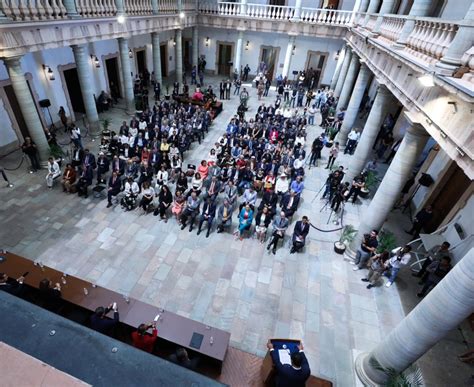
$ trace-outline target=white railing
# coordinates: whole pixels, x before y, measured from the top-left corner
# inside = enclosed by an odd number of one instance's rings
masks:
[[[369,15],[369,18],[365,26],[365,29],[369,31],[373,31],[374,28],[378,17],[378,15]]]
[[[359,25],[362,25],[364,21],[367,14],[364,12],[357,12],[354,17],[353,24],[355,27]]]
[[[199,9],[199,12],[203,14],[218,14],[219,12],[219,6],[218,4],[214,2],[204,1],[199,1],[198,5]]]
[[[415,27],[408,38],[405,51],[430,63],[434,63],[444,56],[457,31],[458,27],[457,23],[431,18],[416,18]]]
[[[176,0],[158,0],[158,13],[177,13],[178,9],[177,8],[177,4]]]
[[[143,15],[152,14],[153,12],[151,1],[147,0],[122,0],[124,1],[124,5],[125,13],[128,15]]]
[[[93,17],[114,16],[117,11],[116,5],[114,0],[76,0],[75,3],[77,12],[80,16],[85,17]]]
[[[318,9],[308,8],[302,7],[301,20],[308,23],[328,24],[335,25],[348,25],[350,24],[353,13],[352,11],[344,11],[336,10]]]
[[[253,4],[247,4],[246,16],[253,18],[266,19],[283,20],[292,18],[294,14],[294,7],[284,6],[267,5]]]
[[[66,10],[61,0],[0,0],[0,12],[2,11],[7,18],[13,21],[30,21],[43,20],[62,19],[66,17]]]
[[[381,38],[389,42],[396,42],[399,38],[407,17],[398,15],[387,15],[383,17],[382,25],[381,23],[379,34]]]

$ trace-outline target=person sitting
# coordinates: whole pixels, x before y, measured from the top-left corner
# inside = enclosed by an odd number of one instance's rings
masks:
[[[195,219],[199,213],[199,210],[201,201],[198,196],[196,192],[192,192],[188,198],[184,209],[180,218],[181,222],[181,231],[186,227],[186,223],[189,217],[190,219],[190,226],[189,230],[191,233]]]
[[[204,180],[207,178],[209,168],[206,160],[202,160],[197,170],[197,171],[200,175],[203,181]]]
[[[73,184],[75,183],[76,179],[76,172],[72,165],[68,163],[64,171],[62,181],[61,183],[63,187],[63,192],[72,193]]]
[[[131,334],[133,346],[149,353],[152,353],[158,336],[158,332],[156,328],[156,323],[154,322],[149,324],[140,324],[137,330]],[[152,327],[152,334],[150,335],[146,332]]]
[[[182,192],[178,189],[179,190],[176,190],[174,199],[172,207],[172,213],[175,217],[179,224],[180,224],[180,216],[185,206],[186,200]]]
[[[196,370],[200,359],[196,357],[197,358],[190,359],[186,350],[186,349],[182,348],[178,348],[175,353],[169,356],[169,360],[176,364],[194,371]]]
[[[78,196],[84,196],[86,199],[88,196],[88,186],[92,184],[93,176],[93,171],[91,166],[86,166],[84,167],[83,167],[78,180],[75,185]]]
[[[270,352],[271,357],[276,369],[276,385],[279,387],[304,387],[311,373],[309,365],[303,350],[305,350],[301,341],[298,347],[299,352],[291,353],[291,365],[281,363],[278,351],[274,350],[272,343],[268,340],[267,347]]]
[[[159,200],[159,206],[154,211],[154,216],[160,215],[160,219],[164,220],[166,224],[168,218],[167,217],[166,213],[168,209],[171,205],[173,201],[172,195],[167,185],[163,185],[160,192],[158,196]]]
[[[282,173],[278,178],[276,182],[275,188],[275,192],[279,195],[284,195],[288,192],[289,188],[289,183],[287,177],[285,173]]]
[[[297,176],[295,180],[293,180],[290,186],[290,189],[296,193],[296,195],[300,196],[304,188],[303,176]]]
[[[248,203],[247,202],[241,210],[239,216],[239,225],[238,229],[234,232],[234,235],[236,235],[238,239],[242,240],[243,238],[243,232],[246,230],[250,229],[253,219],[253,211],[250,204]]]
[[[290,252],[292,254],[300,251],[304,246],[306,237],[309,232],[309,220],[307,216],[303,216],[301,220],[296,222],[292,238],[292,246]]]
[[[51,189],[56,178],[57,179],[61,174],[61,173],[59,165],[52,157],[48,157],[48,172],[46,176],[46,180],[48,188]]]
[[[158,193],[164,185],[168,184],[168,177],[169,175],[165,164],[162,164],[160,170],[157,172],[156,177],[156,182],[155,189]]]
[[[155,191],[148,181],[143,182],[142,191],[142,197],[138,207],[140,207],[146,212],[148,212],[149,206],[152,204],[155,193]]]
[[[279,216],[277,216],[273,223],[273,229],[272,238],[267,246],[267,250],[269,250],[269,252],[272,247],[272,252],[275,256],[279,239],[283,239],[287,228],[289,223],[284,211],[281,211]]]
[[[109,179],[109,184],[108,182],[109,187],[107,193],[107,199],[108,201],[107,208],[110,208],[112,205],[112,197],[117,196],[120,192],[121,188],[121,184],[120,180],[116,171],[114,171]]]
[[[199,222],[197,234],[198,236],[201,232],[201,229],[204,222],[207,222],[207,227],[206,238],[210,237],[209,236],[212,225],[216,212],[216,204],[214,200],[209,195],[203,205],[202,211]]]
[[[15,280],[10,280],[7,274],[3,273],[0,273],[0,290],[6,292],[15,296],[21,296],[21,295],[23,291],[23,284],[25,277],[21,276]]]
[[[56,311],[60,308],[61,304],[61,287],[59,283],[56,283],[53,288],[53,283],[48,279],[44,279],[39,282],[40,299],[42,307],[50,311]]]
[[[94,313],[90,319],[90,328],[103,334],[110,335],[113,329],[119,322],[119,313],[117,307],[118,306],[114,303],[105,308],[103,307],[97,307]],[[108,319],[106,315],[112,310],[114,311],[114,319]]]
[[[225,198],[222,204],[219,208],[218,212],[218,216],[217,233],[219,233],[223,232],[225,228],[230,227],[232,223],[232,217],[233,207],[229,200],[230,199]]]
[[[282,199],[281,204],[280,202],[281,210],[283,213],[284,211],[286,217],[289,218],[293,216],[293,215],[296,211],[298,207],[299,202],[299,198],[294,191],[291,191],[285,195]]]
[[[221,189],[221,183],[218,179],[217,176],[212,176],[209,180],[209,177],[203,184],[203,185],[206,190],[206,194],[205,192],[204,198],[208,198],[209,197],[213,200],[215,200],[217,196]]]
[[[251,185],[250,187],[245,190],[243,195],[242,196],[243,201],[240,206],[239,208],[240,210],[247,204],[251,207],[253,212],[253,210],[257,200],[257,193]]]
[[[125,194],[121,201],[121,205],[129,211],[133,209],[135,205],[137,196],[138,196],[140,189],[138,185],[133,179],[134,178],[128,177],[125,183],[124,194]]]
[[[264,206],[257,214],[256,219],[256,235],[258,240],[263,244],[265,241],[266,234],[268,227],[271,222],[273,216],[269,213],[269,208]]]
[[[108,159],[105,155],[104,152],[99,152],[99,156],[97,159],[97,184],[100,184],[106,173],[109,171],[110,167],[110,163]]]
[[[269,190],[264,193],[262,199],[258,208],[259,211],[263,210],[263,208],[267,208],[270,216],[273,217],[276,213],[276,208],[278,201],[278,196],[273,190]]]

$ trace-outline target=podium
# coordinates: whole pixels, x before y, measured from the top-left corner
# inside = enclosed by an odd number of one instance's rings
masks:
[[[261,372],[261,376],[264,386],[275,386],[275,375],[276,373],[272,358],[269,351],[268,351],[263,361]],[[290,354],[294,353],[299,351],[298,346],[302,340],[288,339],[283,339],[275,338],[270,340],[276,352],[281,349],[285,349],[289,350]]]

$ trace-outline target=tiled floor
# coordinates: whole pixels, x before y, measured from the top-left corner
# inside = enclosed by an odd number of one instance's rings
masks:
[[[265,247],[254,240],[235,241],[232,235],[211,233],[209,239],[180,229],[173,219],[165,223],[150,215],[146,216],[139,211],[125,212],[118,206],[106,209],[106,201],[92,198],[84,199],[63,194],[58,185],[51,191],[46,188],[44,173],[32,175],[25,173],[25,164],[20,170],[11,173],[14,189],[1,188],[0,216],[2,223],[0,234],[1,246],[33,260],[38,259],[51,266],[114,290],[231,332],[231,346],[261,356],[265,354],[265,343],[269,337],[290,337],[303,339],[313,374],[332,380],[341,386],[355,385],[353,354],[370,349],[403,318],[404,314],[396,286],[389,289],[383,287],[367,290],[361,280],[363,272],[354,273],[351,266],[333,251],[333,242],[339,238],[339,232],[325,233],[311,229],[304,253],[290,255],[287,246],[278,250],[275,256],[267,254]],[[303,197],[297,216],[308,215],[315,226],[328,230],[338,227],[328,220],[329,212],[317,195],[327,176],[327,170],[320,167],[308,170]],[[236,111],[238,100],[233,95],[231,101],[224,101],[224,111],[215,121],[204,142],[200,146],[194,144],[185,161],[198,162],[223,132],[229,119]],[[346,204],[343,223],[357,226],[368,204],[365,200],[359,205]],[[125,116],[123,110],[116,109],[103,115],[117,127]],[[250,114],[254,114],[257,106],[256,90],[251,90]],[[7,167],[17,165],[19,157],[18,152],[3,161]],[[307,150],[320,129],[314,126],[309,128]],[[342,154],[336,162],[347,166],[348,158]],[[264,100],[273,103],[274,92]],[[98,143],[90,143],[91,150]],[[325,149],[323,159],[328,158]]]

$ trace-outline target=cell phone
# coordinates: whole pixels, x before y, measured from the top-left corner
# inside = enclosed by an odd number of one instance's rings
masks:
[[[26,277],[29,273],[29,271],[25,272],[23,275],[22,273],[22,277]]]
[[[112,306],[113,311],[114,310],[117,309],[117,304],[115,301]]]
[[[160,316],[160,314],[157,314],[154,319],[155,323],[156,322],[159,320]]]

